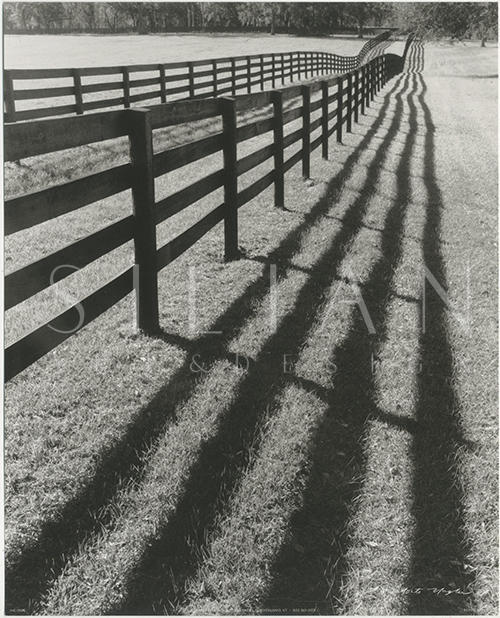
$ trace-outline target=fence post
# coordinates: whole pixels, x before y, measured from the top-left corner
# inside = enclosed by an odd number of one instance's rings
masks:
[[[166,91],[166,81],[165,66],[162,64],[159,65],[160,83],[160,95],[161,103],[165,103],[167,102]]]
[[[235,59],[233,56],[231,59],[231,92],[232,96],[235,96],[236,92],[236,85],[235,64]]]
[[[265,87],[264,80],[264,68],[263,63],[264,65],[264,59],[263,55],[260,55],[260,74],[261,72],[260,79],[260,86],[262,91],[263,91]]]
[[[368,65],[364,65],[365,71],[366,88],[365,89],[365,105],[368,109],[370,106],[370,74],[369,67]]]
[[[73,73],[74,90],[76,109],[76,115],[83,115],[83,99],[81,79],[80,71],[74,68]]]
[[[375,96],[376,87],[375,70],[375,62],[373,59],[370,63],[370,78],[371,84],[370,93],[371,101],[373,101]]]
[[[359,81],[360,85],[360,89],[361,99],[360,97],[361,113],[363,115],[365,115],[365,92],[364,73],[364,69],[363,65],[360,69],[360,79]]]
[[[310,177],[310,116],[311,112],[310,107],[310,86],[306,85],[301,87],[302,95],[302,103],[303,109],[302,116],[303,120],[302,135],[302,176],[306,179]]]
[[[123,82],[124,104],[124,108],[130,108],[130,84],[128,67],[122,67]]]
[[[281,53],[281,77],[282,85],[286,84],[285,83],[285,68],[284,55],[285,54]]]
[[[135,263],[138,268],[138,284],[136,288],[137,324],[138,328],[148,334],[153,334],[159,330],[157,273],[156,228],[155,209],[155,193],[153,171],[152,129],[148,110],[137,108],[129,111],[130,124],[129,133],[130,153],[132,169],[132,193],[133,199]]]
[[[354,73],[355,77],[355,94],[354,119],[357,124],[359,121],[359,104],[360,106],[359,97],[359,70],[355,69]]]
[[[212,63],[212,76],[214,89],[213,87],[213,93],[214,97],[217,96],[218,92],[218,79],[217,68],[217,64],[215,60],[213,60]]]
[[[276,86],[276,70],[275,55],[273,52],[272,57],[272,88],[274,89]]]
[[[246,61],[246,71],[247,89],[247,93],[250,94],[251,92],[251,61],[250,56],[247,56]]]
[[[322,157],[324,160],[328,160],[328,144],[329,140],[328,131],[328,111],[329,107],[328,102],[328,81],[321,81],[322,99]]]
[[[275,181],[274,184],[274,199],[276,207],[284,208],[284,154],[283,131],[283,96],[281,91],[273,91],[271,94],[271,100],[273,104],[273,128]]]
[[[4,70],[4,81],[3,85],[4,89],[5,113],[5,122],[15,122],[15,117],[16,113],[15,104],[13,81],[9,70]]]
[[[188,62],[189,87],[189,98],[193,98],[194,96],[194,68],[192,62]]]
[[[352,99],[352,73],[348,73],[347,77],[348,89],[348,105],[347,112],[348,110],[347,121],[347,132],[352,132],[352,114],[353,110]]]
[[[343,106],[343,96],[342,92],[343,88],[343,83],[342,76],[339,76],[337,82],[337,89],[338,87],[337,94],[337,142],[342,143],[342,128]]]
[[[225,245],[224,256],[226,262],[238,258],[238,206],[237,201],[238,197],[237,180],[237,135],[236,112],[235,100],[230,97],[221,97],[220,99],[223,128],[223,149],[224,171],[224,241]]]

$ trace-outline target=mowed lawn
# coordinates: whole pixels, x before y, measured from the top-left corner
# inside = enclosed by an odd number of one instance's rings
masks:
[[[367,40],[354,37],[341,36],[333,37],[298,37],[283,35],[250,34],[205,34],[116,35],[8,35],[4,37],[5,68],[44,68],[123,65],[131,64],[162,63],[252,54],[295,51],[318,51],[335,53],[341,55],[356,55]]]
[[[248,55],[264,53],[298,51],[317,51],[335,53],[339,55],[357,55],[367,40],[351,36],[323,37],[300,37],[251,33],[247,35],[235,34],[205,34],[121,35],[6,35],[5,39],[5,68],[48,68],[118,66],[118,74],[122,65],[153,64]],[[16,100],[16,107],[18,111],[49,106],[61,106],[74,104],[74,97],[69,95],[47,99]],[[15,82],[16,90],[73,86],[72,78],[41,79],[19,80]],[[84,103],[121,96],[119,89],[105,92],[84,93]],[[131,93],[136,94],[151,91],[155,93],[154,98],[143,103],[143,105],[161,103],[157,85],[137,88],[132,87]],[[83,76],[82,85],[122,80],[120,75],[112,76]],[[137,79],[158,78],[158,70],[132,75]],[[167,83],[167,90],[186,84],[186,80]],[[186,97],[186,94],[167,94],[169,100]],[[186,72],[173,69],[169,71],[169,76]],[[258,90],[258,86],[254,86],[254,91]]]
[[[224,265],[222,230],[220,225],[159,275],[161,336],[152,339],[135,332],[132,295],[9,383],[5,390],[7,602],[11,612],[61,614],[148,613],[216,614],[270,611],[366,614],[497,614],[497,273],[497,49],[430,45],[412,53],[407,71],[389,82],[341,145],[331,140],[329,162],[313,153],[310,182],[303,182],[298,165],[286,175],[286,210],[274,209],[271,187],[239,211],[242,259]],[[6,239],[6,272],[131,212],[129,192]],[[13,194],[125,161],[127,143],[118,141],[6,165],[6,192]],[[12,340],[99,285],[132,260],[132,248],[127,246],[6,314],[7,340]],[[218,191],[158,229],[159,246],[222,201]],[[160,198],[222,165],[218,155],[157,181]],[[212,122],[162,131],[155,138],[156,150],[218,129]],[[449,305],[428,284],[424,311],[421,282],[426,271],[446,291]],[[268,143],[266,135],[242,146],[241,155]],[[270,168],[263,165],[241,179],[242,188]]]

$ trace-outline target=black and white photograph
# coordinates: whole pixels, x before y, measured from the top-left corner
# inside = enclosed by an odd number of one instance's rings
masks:
[[[183,616],[495,616],[499,614],[498,250],[498,2],[6,2],[2,2],[3,71],[3,334],[2,613],[9,616]]]

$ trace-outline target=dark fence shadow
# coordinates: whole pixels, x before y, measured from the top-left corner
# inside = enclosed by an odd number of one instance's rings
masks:
[[[343,226],[316,264],[298,296],[294,307],[267,341],[239,387],[235,399],[220,425],[217,436],[203,446],[196,465],[185,488],[183,500],[177,505],[175,515],[164,530],[158,542],[146,552],[129,580],[127,597],[112,613],[139,614],[175,612],[183,600],[185,584],[195,573],[199,565],[199,557],[203,555],[207,535],[237,484],[245,467],[250,444],[255,456],[257,427],[263,416],[285,384],[286,378],[279,363],[269,363],[269,357],[282,358],[285,353],[294,358],[307,340],[309,330],[314,323],[315,312],[331,283],[350,243],[359,231],[367,205],[367,197],[377,179],[388,148],[397,132],[401,122],[401,109],[397,109],[367,172],[367,178],[359,198],[353,201],[343,218]],[[355,161],[355,156],[330,183],[324,198],[314,208],[306,220],[312,222],[327,213],[349,174]],[[292,257],[288,251],[278,250],[269,257],[269,262],[279,264]]]
[[[409,49],[408,55],[404,64],[404,68],[405,72],[414,73],[421,73],[424,68],[424,46],[421,40],[413,39]]]
[[[69,557],[77,552],[81,543],[91,535],[110,525],[112,514],[105,506],[113,499],[123,480],[139,482],[144,472],[143,455],[175,419],[175,403],[190,396],[195,387],[190,365],[192,360],[189,358],[171,379],[137,415],[128,427],[122,438],[101,454],[95,475],[79,493],[61,509],[55,518],[45,523],[35,543],[24,547],[17,558],[5,566],[6,609],[20,613],[34,613],[51,584],[61,572]],[[264,275],[250,285],[218,319],[211,329],[223,331],[223,335],[198,339],[190,343],[190,350],[215,361],[228,356],[225,347],[252,316],[251,306],[257,306],[269,291],[269,275]],[[269,263],[279,263],[285,256],[289,259],[298,251],[305,234],[329,209],[332,196],[343,184],[352,172],[358,159],[383,123],[391,101],[391,94],[399,87],[399,80],[384,98],[377,118],[359,144],[348,157],[343,168],[330,183],[324,198],[315,205],[304,222],[289,234],[275,251],[269,255]],[[212,482],[208,484],[210,499],[203,491],[200,495],[204,514],[200,519],[200,530],[211,518],[212,499],[217,492]],[[340,235],[339,242],[354,233],[353,225],[359,221],[359,216],[353,212]],[[215,468],[222,463],[221,454],[215,453],[217,443],[206,447],[202,461],[212,457]],[[177,530],[184,525],[179,519],[195,498],[195,494],[181,508],[172,529]],[[205,478],[198,466],[189,485],[195,493],[200,478]],[[257,419],[248,418],[245,422],[249,434]],[[184,550],[179,552],[179,556],[186,555]],[[228,421],[230,427],[234,427],[233,421]]]
[[[346,572],[345,555],[348,545],[346,533],[362,484],[366,466],[366,454],[364,450],[367,422],[376,418],[402,430],[415,432],[420,429],[413,423],[390,415],[377,408],[373,368],[373,361],[387,337],[387,305],[391,297],[394,273],[401,258],[405,216],[410,200],[409,172],[418,126],[414,99],[417,79],[406,74],[404,86],[397,95],[397,119],[402,117],[405,97],[409,110],[409,128],[395,174],[397,179],[397,192],[387,213],[381,239],[381,255],[374,265],[367,281],[360,289],[376,330],[374,335],[369,334],[361,312],[357,309],[351,330],[343,343],[331,358],[337,368],[332,389],[322,395],[330,408],[317,430],[311,454],[312,464],[302,506],[293,516],[288,539],[277,558],[273,570],[273,582],[263,603],[263,610],[270,613],[303,614],[335,614],[341,610],[341,584]],[[318,385],[309,385],[312,392],[318,393]]]
[[[427,429],[416,435],[413,445],[414,477],[413,489],[414,493],[413,513],[416,523],[411,572],[408,581],[409,614],[472,614],[471,595],[473,576],[464,566],[469,547],[464,534],[464,500],[457,462],[457,449],[462,442],[458,403],[453,385],[455,381],[452,349],[447,324],[452,317],[442,299],[426,278],[425,311],[425,331],[421,336],[420,345],[421,369],[418,378],[418,402],[416,408],[416,420]],[[423,243],[424,263],[441,286],[446,289],[446,269],[441,249],[441,215],[443,207],[442,195],[436,178],[434,133],[435,129],[430,111],[425,101],[426,85],[421,74],[418,78],[421,86],[418,102],[425,120],[424,180],[427,192],[426,215]]]

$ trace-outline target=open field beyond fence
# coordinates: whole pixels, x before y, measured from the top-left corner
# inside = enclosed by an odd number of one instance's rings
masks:
[[[388,30],[365,42],[357,54],[349,56],[319,51],[296,51],[273,53],[267,52],[256,54],[223,56],[207,57],[205,49],[204,58],[171,62],[137,63],[101,66],[86,65],[57,68],[4,69],[4,99],[7,122],[71,114],[81,114],[96,109],[128,108],[138,103],[147,104],[190,98],[216,96],[254,91],[307,78],[319,74],[340,74],[353,70],[388,47],[391,34]]]
[[[247,35],[235,34],[204,34],[125,35],[5,35],[5,69],[27,68],[102,66],[104,57],[108,65],[122,65],[173,62],[268,52],[287,52],[299,50],[325,52],[346,56],[355,56],[367,41],[356,37],[296,37],[285,35],[263,35],[251,33]]]

